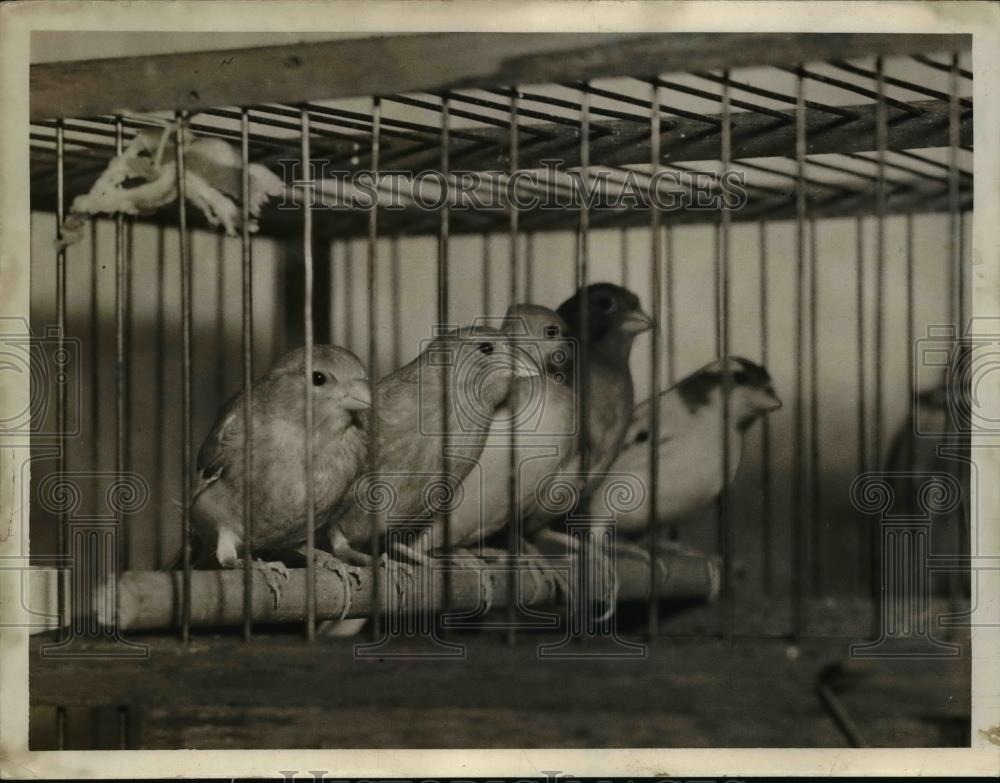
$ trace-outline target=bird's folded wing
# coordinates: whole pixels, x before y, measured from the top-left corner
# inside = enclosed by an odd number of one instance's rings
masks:
[[[197,461],[197,468],[201,482],[210,483],[220,477],[228,461],[229,452],[233,444],[234,435],[241,429],[238,422],[243,421],[238,409],[231,404],[229,409],[218,419],[213,429],[206,438],[199,451]]]

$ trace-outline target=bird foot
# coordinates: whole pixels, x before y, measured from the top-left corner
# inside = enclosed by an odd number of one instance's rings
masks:
[[[389,557],[387,552],[382,552],[378,559],[378,566],[387,571],[393,570],[401,572],[412,578],[413,572],[413,566],[409,563],[393,559]]]
[[[313,560],[315,566],[330,571],[339,575],[350,575],[356,578],[360,575],[360,568],[356,565],[346,562],[331,554],[322,550],[315,550]]]
[[[494,604],[495,588],[495,572],[483,566],[489,560],[501,560],[507,556],[506,550],[495,548],[482,548],[478,551],[465,547],[454,547],[439,559],[460,570],[469,570],[481,573],[485,571],[485,579],[480,580],[484,593],[482,614],[488,614],[492,609]]]
[[[273,596],[274,608],[278,608],[283,594],[284,587],[288,580],[288,568],[281,561],[265,561],[257,559],[253,561],[252,568],[261,574]],[[238,558],[233,561],[233,568],[244,568],[245,560]]]
[[[569,595],[570,588],[568,576],[559,568],[549,567],[547,563],[542,559],[546,554],[551,555],[553,550],[546,551],[527,540],[522,540],[521,544],[522,554],[539,556],[539,562],[528,561],[527,570],[532,579],[536,594],[539,589],[548,590],[550,586],[547,580],[552,579],[558,591],[565,595]],[[573,543],[569,537],[565,537],[565,541],[559,540],[558,544],[563,546],[562,552],[569,551],[565,548],[566,542]],[[557,536],[563,536],[554,532]],[[554,548],[558,551],[558,547]]]
[[[346,563],[329,553],[322,550],[315,550],[313,560],[315,566],[336,574],[340,579],[344,587],[344,602],[339,620],[346,619],[351,609],[353,601],[353,594],[351,582],[352,577],[356,586],[361,587],[360,569],[356,566]]]
[[[476,556],[486,560],[495,560],[500,561],[507,557],[509,553],[507,549],[495,547],[482,547]]]
[[[475,570],[483,559],[482,553],[466,547],[455,547],[439,556],[439,559],[450,564],[461,570]]]
[[[596,562],[586,571],[599,579],[598,583],[601,587],[608,586],[609,590],[608,594],[602,597],[595,596],[597,608],[603,607],[603,612],[596,618],[596,622],[602,623],[608,620],[616,612],[619,592],[619,584],[615,559],[599,552],[595,552],[591,555]],[[644,552],[642,555],[644,562],[649,562]]]
[[[387,580],[387,587],[391,585],[395,589],[399,606],[403,605],[408,586],[412,586],[414,581],[413,568],[409,563],[401,562],[390,558],[386,552],[382,552],[378,560],[378,566],[385,572]],[[403,580],[400,575],[406,576],[406,585],[403,584]]]

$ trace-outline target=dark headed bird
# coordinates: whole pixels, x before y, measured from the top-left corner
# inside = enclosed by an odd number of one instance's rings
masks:
[[[553,504],[539,498],[526,524],[528,531],[537,531],[532,543],[546,554],[561,556],[576,550],[576,543],[570,536],[545,526],[566,518],[566,512],[573,510],[556,495],[565,495],[566,486],[575,487],[576,497],[569,503],[586,507],[591,492],[603,479],[622,447],[634,406],[634,387],[629,362],[635,336],[653,327],[653,320],[643,311],[638,296],[623,287],[608,283],[594,283],[577,292],[558,307],[557,314],[565,321],[574,345],[574,354],[566,375],[572,380],[580,423],[586,422],[586,442],[577,437],[574,456],[560,469],[561,479],[548,484],[548,488],[559,488],[549,499],[558,501]],[[602,588],[598,597],[586,600],[597,618],[604,622],[615,610],[618,582],[611,561],[595,549],[586,567],[592,574],[600,574],[599,584],[608,586],[607,592]]]
[[[585,399],[587,406],[587,480],[582,490],[585,494],[597,483],[620,452],[634,409],[634,388],[629,362],[635,336],[653,327],[653,320],[643,311],[638,296],[623,287],[608,283],[594,283],[561,304],[556,312],[566,321],[570,336],[579,340],[584,331],[582,318],[586,316],[586,368],[580,360],[582,349],[578,344],[574,359],[580,364],[574,373],[578,401]]]

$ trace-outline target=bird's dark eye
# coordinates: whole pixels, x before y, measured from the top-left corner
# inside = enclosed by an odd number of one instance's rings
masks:
[[[611,313],[615,310],[616,304],[613,298],[609,297],[599,297],[596,301],[597,306],[603,311],[607,313]]]
[[[636,443],[643,443],[648,441],[650,435],[649,431],[644,430],[637,433],[635,440]]]
[[[313,372],[312,378],[314,386],[321,386],[325,385],[328,379],[324,373],[320,372]]]
[[[478,349],[480,353],[485,354],[490,354],[494,352],[494,344],[489,342],[485,342],[478,345]]]

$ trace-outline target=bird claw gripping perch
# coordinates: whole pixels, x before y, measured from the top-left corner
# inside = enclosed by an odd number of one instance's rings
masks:
[[[566,558],[575,545],[573,539],[563,533],[549,529],[536,537],[536,541],[543,541],[544,547],[522,539],[521,546],[524,554],[536,556],[539,562],[528,561],[527,566],[537,594],[538,589],[551,590],[552,586],[564,596],[569,596],[571,592],[569,579],[563,569],[553,566],[546,562],[547,557]]]
[[[614,614],[620,589],[614,557],[593,548],[588,555],[589,562],[583,564],[586,580],[579,588],[589,589],[594,586],[588,582],[592,579],[599,584],[609,584],[610,588],[606,597],[602,597],[595,605],[602,607],[601,614],[595,618],[595,622],[604,622]],[[578,574],[581,569],[580,558],[585,556],[576,539],[559,531],[548,529],[537,535],[532,544],[525,543],[531,550],[556,557],[568,557],[572,567]],[[574,591],[570,581],[558,568],[551,568],[552,577],[567,596],[572,596]],[[640,552],[644,563],[649,563],[648,555],[635,547],[630,555]]]
[[[357,567],[347,564],[326,552],[319,550],[314,553],[314,561],[315,565],[336,574],[342,582],[344,590],[344,604],[338,620],[346,620],[353,605],[353,592],[350,579],[352,576],[360,588],[361,581],[360,572]]]
[[[113,157],[88,192],[75,198],[56,244],[60,248],[73,244],[81,238],[86,218],[101,214],[148,214],[176,200],[178,192],[176,123],[153,117],[153,121],[162,126],[162,130],[146,129],[138,132],[122,153]],[[187,199],[203,212],[210,225],[222,226],[228,236],[237,236],[242,214],[237,202],[242,198],[242,160],[237,148],[220,138],[199,136],[186,129],[182,141],[185,159],[185,182]],[[249,230],[255,233],[261,208],[271,198],[282,195],[285,186],[281,178],[259,163],[249,163],[248,170],[250,183],[249,200]]]
[[[412,565],[389,558],[388,553],[383,551],[378,560],[378,567],[384,570],[387,580],[387,587],[391,586],[395,591],[399,609],[404,608],[409,588],[413,586],[414,580]],[[400,573],[405,576],[407,584],[404,586]],[[387,588],[386,596],[390,595]]]
[[[272,594],[275,609],[279,608],[285,585],[289,577],[288,569],[281,561],[265,561],[258,559],[253,561],[252,568],[263,576],[266,584]],[[238,559],[233,562],[233,567],[238,569],[244,567],[244,559]]]
[[[456,547],[449,551],[443,559],[449,565],[461,570],[470,570],[487,575],[485,580],[480,579],[480,584],[483,588],[484,607],[481,612],[484,614],[489,613],[493,608],[495,592],[495,573],[484,565],[491,559],[496,560],[502,559],[508,553],[504,550],[483,547],[479,552],[466,547]]]

